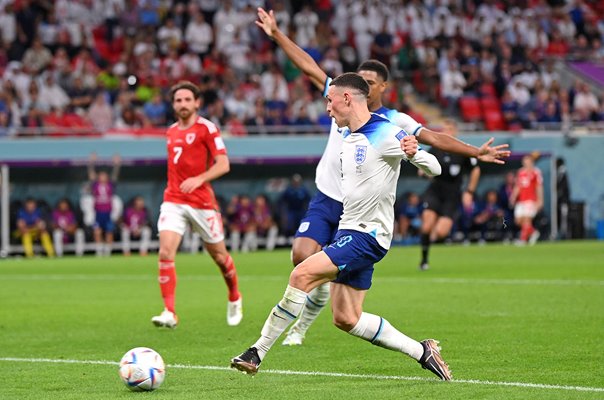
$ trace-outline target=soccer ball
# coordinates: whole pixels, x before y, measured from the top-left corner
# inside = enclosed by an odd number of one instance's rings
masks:
[[[165,376],[165,366],[162,357],[155,351],[149,348],[143,347],[138,347],[132,349],[125,353],[120,362],[119,369],[120,376],[125,385],[132,391],[150,391],[158,388],[164,380]]]

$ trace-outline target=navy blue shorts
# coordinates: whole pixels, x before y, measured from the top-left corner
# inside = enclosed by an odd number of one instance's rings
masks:
[[[307,237],[312,239],[322,246],[332,243],[334,237],[337,231],[338,226],[343,210],[343,204],[327,196],[318,190],[310,202],[309,207],[296,232],[295,237]]]
[[[110,212],[96,212],[96,218],[94,227],[102,229],[105,232],[113,232],[114,230],[114,224],[112,220],[111,219]]]
[[[345,284],[357,289],[366,290],[371,287],[374,264],[380,261],[386,255],[387,250],[380,246],[375,238],[369,234],[362,232],[351,230],[339,230],[331,244],[323,248],[323,250],[340,271],[337,277],[333,282]]]

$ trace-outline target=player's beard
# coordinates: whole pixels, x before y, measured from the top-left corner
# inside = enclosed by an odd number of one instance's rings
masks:
[[[187,108],[183,108],[179,110],[178,111],[178,116],[181,120],[185,121],[189,119],[192,114],[195,111]]]

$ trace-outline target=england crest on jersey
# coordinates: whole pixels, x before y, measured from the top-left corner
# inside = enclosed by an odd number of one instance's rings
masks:
[[[195,133],[187,133],[185,137],[186,143],[190,145],[191,144],[194,142],[196,135]]]
[[[355,160],[357,164],[361,164],[365,161],[367,152],[367,146],[365,145],[356,145],[355,152]]]

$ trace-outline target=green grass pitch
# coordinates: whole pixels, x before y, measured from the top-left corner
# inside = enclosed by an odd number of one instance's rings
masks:
[[[339,399],[604,399],[604,242],[566,242],[524,247],[498,245],[476,246],[434,246],[429,272],[418,272],[418,247],[393,248],[376,268],[372,289],[368,293],[364,310],[383,316],[407,335],[419,340],[431,337],[439,339],[456,381],[443,383],[406,356],[379,348],[339,331],[331,323],[330,310],[325,310],[309,333],[303,347],[287,348],[277,343],[262,364],[259,374],[253,378],[226,368],[232,358],[255,341],[269,311],[281,299],[290,270],[289,250],[234,255],[244,299],[244,319],[239,327],[226,326],[226,287],[208,256],[178,254],[177,308],[181,322],[176,330],[160,330],[151,325],[149,318],[163,309],[156,277],[156,257],[77,258],[20,260],[0,260],[0,399]],[[159,351],[168,365],[166,379],[161,389],[151,393],[131,393],[119,380],[116,364],[127,349],[144,345]]]

